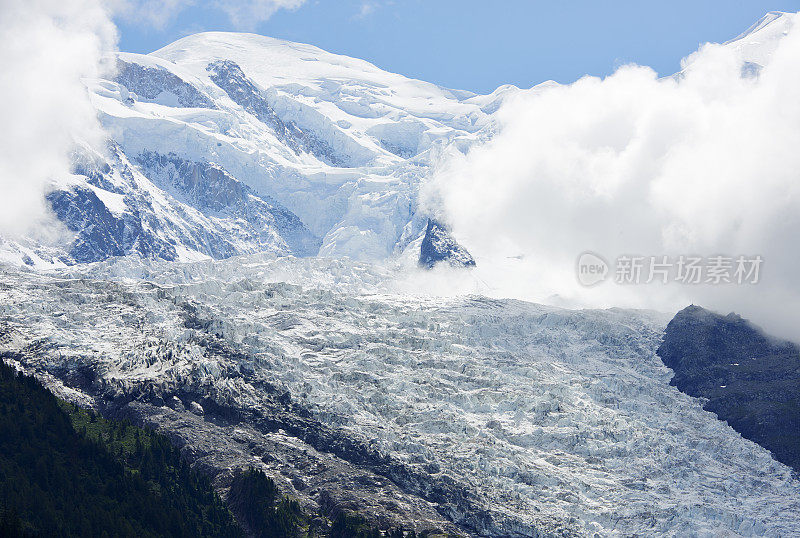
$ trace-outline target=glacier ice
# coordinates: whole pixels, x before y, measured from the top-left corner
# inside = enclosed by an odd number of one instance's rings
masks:
[[[218,262],[149,265],[126,259],[74,269],[70,277],[6,270],[0,290],[6,349],[11,335],[23,353],[25,366],[53,376],[77,390],[91,390],[76,379],[76,372],[94,371],[91,386],[144,401],[153,398],[153,390],[190,384],[201,394],[235,408],[253,410],[266,405],[265,381],[322,424],[390,459],[406,480],[391,474],[406,492],[436,502],[437,510],[472,533],[500,536],[558,533],[609,536],[635,534],[777,536],[800,533],[798,483],[791,470],[702,408],[702,401],[684,395],[669,384],[671,373],[655,354],[669,316],[651,312],[614,309],[573,311],[521,302],[480,297],[432,298],[397,293],[392,270],[340,260],[281,258],[261,255]],[[224,344],[237,353],[221,355],[213,351]],[[185,405],[198,415],[201,411],[188,400]]]
[[[367,62],[328,53],[314,47],[252,35],[205,33],[185,38],[149,55],[119,53],[116,78],[87,81],[93,103],[111,139],[107,148],[79,148],[74,157],[74,176],[56,179],[50,197],[54,211],[73,234],[69,248],[0,238],[0,301],[0,354],[42,377],[58,394],[87,406],[102,406],[170,430],[198,464],[222,475],[233,464],[259,464],[305,504],[334,499],[338,482],[374,513],[402,512],[408,518],[436,525],[448,520],[471,535],[503,536],[559,535],[800,536],[800,483],[790,470],[668,383],[672,374],[655,354],[669,317],[660,313],[628,310],[567,310],[510,300],[408,294],[408,275],[374,261],[392,258],[418,260],[430,215],[420,208],[419,192],[443,151],[465,151],[494,134],[493,115],[505,100],[527,91],[507,85],[486,96],[449,90],[381,70]],[[728,45],[741,52],[743,76],[754,77],[790,19],[773,13]],[[225,424],[222,411],[244,416],[239,424]]]

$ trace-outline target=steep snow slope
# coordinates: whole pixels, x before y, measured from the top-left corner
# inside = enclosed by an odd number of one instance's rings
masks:
[[[48,247],[34,241],[5,242],[0,248],[6,261],[48,268],[130,254],[151,258],[186,261],[262,251],[282,254],[344,256],[378,261],[400,251],[423,234],[426,216],[417,214],[417,192],[439,148],[452,143],[468,145],[482,136],[478,131],[490,121],[478,105],[465,102],[473,94],[451,91],[379,70],[366,62],[329,54],[315,48],[252,35],[213,33],[188,37],[152,55],[116,54],[117,73],[113,78],[87,81],[92,100],[111,139],[105,148],[80,147],[75,154],[73,176],[55,179],[50,201],[56,217],[76,236],[66,249],[62,242]]]
[[[94,99],[104,124],[132,160],[143,154],[175,155],[191,162],[213,162],[260,195],[272,197],[297,215],[322,241],[320,254],[373,260],[385,258],[422,234],[426,218],[417,215],[417,191],[438,147],[455,142],[470,144],[490,119],[478,105],[465,102],[472,94],[451,91],[383,71],[363,61],[330,54],[314,47],[247,34],[207,33],[184,38],[150,55],[119,54],[122,69],[117,83],[104,82],[95,88]]]
[[[192,400],[211,410],[219,406],[270,417],[245,419],[238,428],[250,431],[256,444],[278,429],[293,442],[377,474],[401,491],[403,502],[422,507],[427,503],[470,534],[495,536],[576,535],[626,536],[635,534],[785,536],[800,533],[800,484],[762,448],[746,440],[669,383],[671,373],[655,354],[668,318],[653,313],[630,311],[569,311],[518,302],[479,298],[433,299],[395,294],[391,275],[369,266],[337,261],[257,258],[146,267],[129,260],[89,268],[92,278],[67,279],[6,271],[0,291],[6,350],[16,349],[25,366],[56,376],[82,393],[130,410],[148,406],[149,417],[178,394],[188,408]],[[271,474],[297,478],[293,493],[318,503],[322,494],[302,466],[290,470],[266,459],[260,462]],[[294,408],[302,419],[279,418]],[[207,431],[221,422],[209,413]],[[157,284],[136,283],[130,277],[146,277]],[[271,402],[282,392],[283,411]]]
[[[783,39],[796,22],[797,15],[774,11],[768,13],[746,31],[724,45],[737,51],[744,63],[743,68],[743,75],[750,75],[756,70],[765,65],[775,50],[779,41]]]
[[[315,47],[250,34],[204,33],[184,38],[152,54],[175,63],[202,79],[207,77],[208,65],[221,60],[235,63],[250,77],[256,86],[265,90],[265,97],[281,118],[318,133],[331,133],[328,142],[345,153],[344,157],[353,165],[390,163],[400,161],[392,153],[416,154],[430,147],[433,141],[456,134],[474,132],[485,124],[485,116],[477,106],[462,103],[474,94],[446,90],[430,84],[383,71],[365,61],[328,53]]]

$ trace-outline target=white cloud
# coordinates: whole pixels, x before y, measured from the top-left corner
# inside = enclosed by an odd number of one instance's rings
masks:
[[[301,7],[305,2],[305,0],[216,0],[215,5],[227,14],[231,21],[236,27],[244,30],[253,31],[258,24],[267,20],[278,11],[282,9],[292,10]]]
[[[363,2],[362,3],[357,14],[356,12],[355,18],[359,19],[363,19],[374,13],[378,6],[376,2],[368,0]]]
[[[601,306],[625,305],[673,310],[694,302],[723,310],[739,310],[782,334],[800,339],[800,249],[800,67],[800,29],[796,23],[756,78],[741,78],[742,60],[731,46],[707,45],[686,60],[683,80],[659,79],[649,67],[625,66],[604,80],[587,77],[571,85],[533,89],[506,103],[499,112],[500,131],[493,140],[463,155],[450,155],[439,169],[427,195],[440,199],[453,229],[478,259],[478,273],[494,294],[544,301]],[[621,254],[763,255],[765,261],[759,286],[683,287],[679,285],[622,287],[611,282],[588,290],[575,281],[575,258],[588,249],[612,259]]]
[[[195,0],[109,0],[108,4],[112,9],[115,15],[124,19],[161,30],[170,23],[186,8],[195,4]]]
[[[0,56],[3,60],[3,67],[0,71],[0,114],[4,126],[0,133],[0,231],[7,235],[18,235],[31,232],[32,225],[48,217],[43,196],[50,181],[69,173],[69,154],[76,140],[93,141],[101,140],[103,135],[82,80],[86,77],[98,77],[103,69],[102,55],[116,45],[116,30],[103,3],[95,0],[4,0],[0,24]]]

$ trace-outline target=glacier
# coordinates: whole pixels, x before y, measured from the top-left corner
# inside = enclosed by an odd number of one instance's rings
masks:
[[[329,53],[315,47],[249,34],[211,32],[189,36],[150,54],[116,53],[114,75],[85,82],[109,139],[103,148],[79,144],[73,156],[73,174],[55,179],[47,199],[68,240],[0,238],[0,357],[41,378],[52,390],[70,401],[165,431],[224,494],[234,468],[261,467],[284,492],[311,509],[359,508],[380,524],[474,536],[800,536],[800,481],[794,472],[703,408],[705,402],[670,386],[673,373],[656,354],[671,314],[638,310],[572,310],[508,299],[421,293],[415,282],[448,275],[449,266],[424,272],[418,266],[478,264],[420,197],[425,182],[447,152],[463,152],[491,138],[498,127],[493,116],[506,100],[556,84],[551,82],[527,90],[505,85],[487,96],[449,89],[384,71],[367,62]],[[743,77],[755,77],[793,19],[773,12],[727,45],[740,53]]]
[[[315,484],[320,457],[357,469],[344,474],[361,473],[362,503],[379,503],[383,510],[422,526],[455,524],[456,532],[479,536],[628,536],[632,535],[785,536],[800,533],[800,482],[792,471],[704,409],[702,400],[686,396],[668,383],[673,374],[655,354],[670,316],[648,311],[612,310],[570,310],[478,296],[433,298],[398,292],[394,272],[354,261],[276,257],[263,254],[220,261],[145,264],[130,258],[83,266],[58,275],[6,269],[1,288],[3,356],[38,374],[69,399],[164,428],[180,439],[187,452],[218,476],[231,466],[258,463],[292,495],[314,504],[343,496],[331,483]],[[272,453],[291,453],[295,465],[288,466],[260,454],[266,445]],[[296,465],[297,454],[316,454],[314,464]],[[388,494],[396,508],[374,500]],[[239,439],[245,448],[226,448]]]

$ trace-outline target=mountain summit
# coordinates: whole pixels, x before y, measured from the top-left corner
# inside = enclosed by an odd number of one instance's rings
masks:
[[[8,262],[48,268],[127,255],[168,260],[221,259],[240,254],[270,252],[278,255],[347,257],[368,262],[411,253],[404,259],[417,260],[430,216],[419,208],[420,186],[431,173],[433,162],[448,148],[466,152],[474,143],[488,140],[497,129],[493,115],[507,98],[524,90],[507,85],[486,96],[445,88],[382,70],[366,61],[329,53],[316,47],[250,34],[207,32],[186,37],[148,55],[117,53],[113,59],[117,68],[113,77],[86,81],[92,101],[110,138],[105,147],[81,147],[74,153],[74,174],[56,181],[47,199],[55,215],[73,235],[68,243],[47,247],[32,241],[0,243],[0,258]],[[741,52],[743,76],[755,75],[795,18],[783,13],[770,13],[744,34],[725,45]]]

